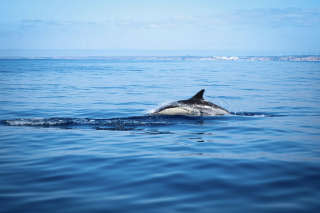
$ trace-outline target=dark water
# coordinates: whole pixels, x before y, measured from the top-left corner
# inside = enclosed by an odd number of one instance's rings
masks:
[[[0,159],[0,212],[320,212],[320,63],[293,62],[207,61],[86,60],[30,60],[0,60]],[[205,98],[236,114],[222,117],[153,117],[146,114],[161,104],[176,100],[189,98],[202,88],[206,89]]]

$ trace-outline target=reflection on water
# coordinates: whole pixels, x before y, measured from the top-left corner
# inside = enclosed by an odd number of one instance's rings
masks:
[[[191,153],[181,154],[181,156],[174,156],[179,158],[182,157],[192,157],[209,158],[228,159],[249,160],[264,160],[264,159],[280,161],[297,162],[312,162],[316,163],[320,161],[320,157],[313,157],[299,156],[299,154],[291,154],[283,153],[285,154],[273,153],[264,152],[242,153],[229,153],[223,152],[225,153]],[[199,142],[206,142],[204,141],[196,141]]]

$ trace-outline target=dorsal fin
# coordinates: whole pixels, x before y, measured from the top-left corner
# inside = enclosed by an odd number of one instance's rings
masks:
[[[192,100],[204,100],[203,97],[203,96],[205,89],[200,90],[198,93],[197,93],[191,98],[189,99]]]

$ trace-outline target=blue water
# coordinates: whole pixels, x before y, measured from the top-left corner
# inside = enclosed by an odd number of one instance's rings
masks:
[[[320,212],[320,63],[306,62],[203,61],[110,59],[106,60],[85,59],[63,60],[0,60],[0,159],[0,212],[195,212]],[[215,117],[147,116],[152,110],[167,102],[189,98],[202,88],[206,89],[205,98],[235,113],[227,116]]]

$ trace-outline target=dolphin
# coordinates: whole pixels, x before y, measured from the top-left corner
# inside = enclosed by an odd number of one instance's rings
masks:
[[[184,100],[180,100],[161,107],[150,114],[153,115],[177,115],[198,116],[209,116],[224,115],[229,114],[231,113],[227,110],[213,103],[204,100],[203,95],[205,90],[203,89],[202,89],[192,97],[190,99]]]

